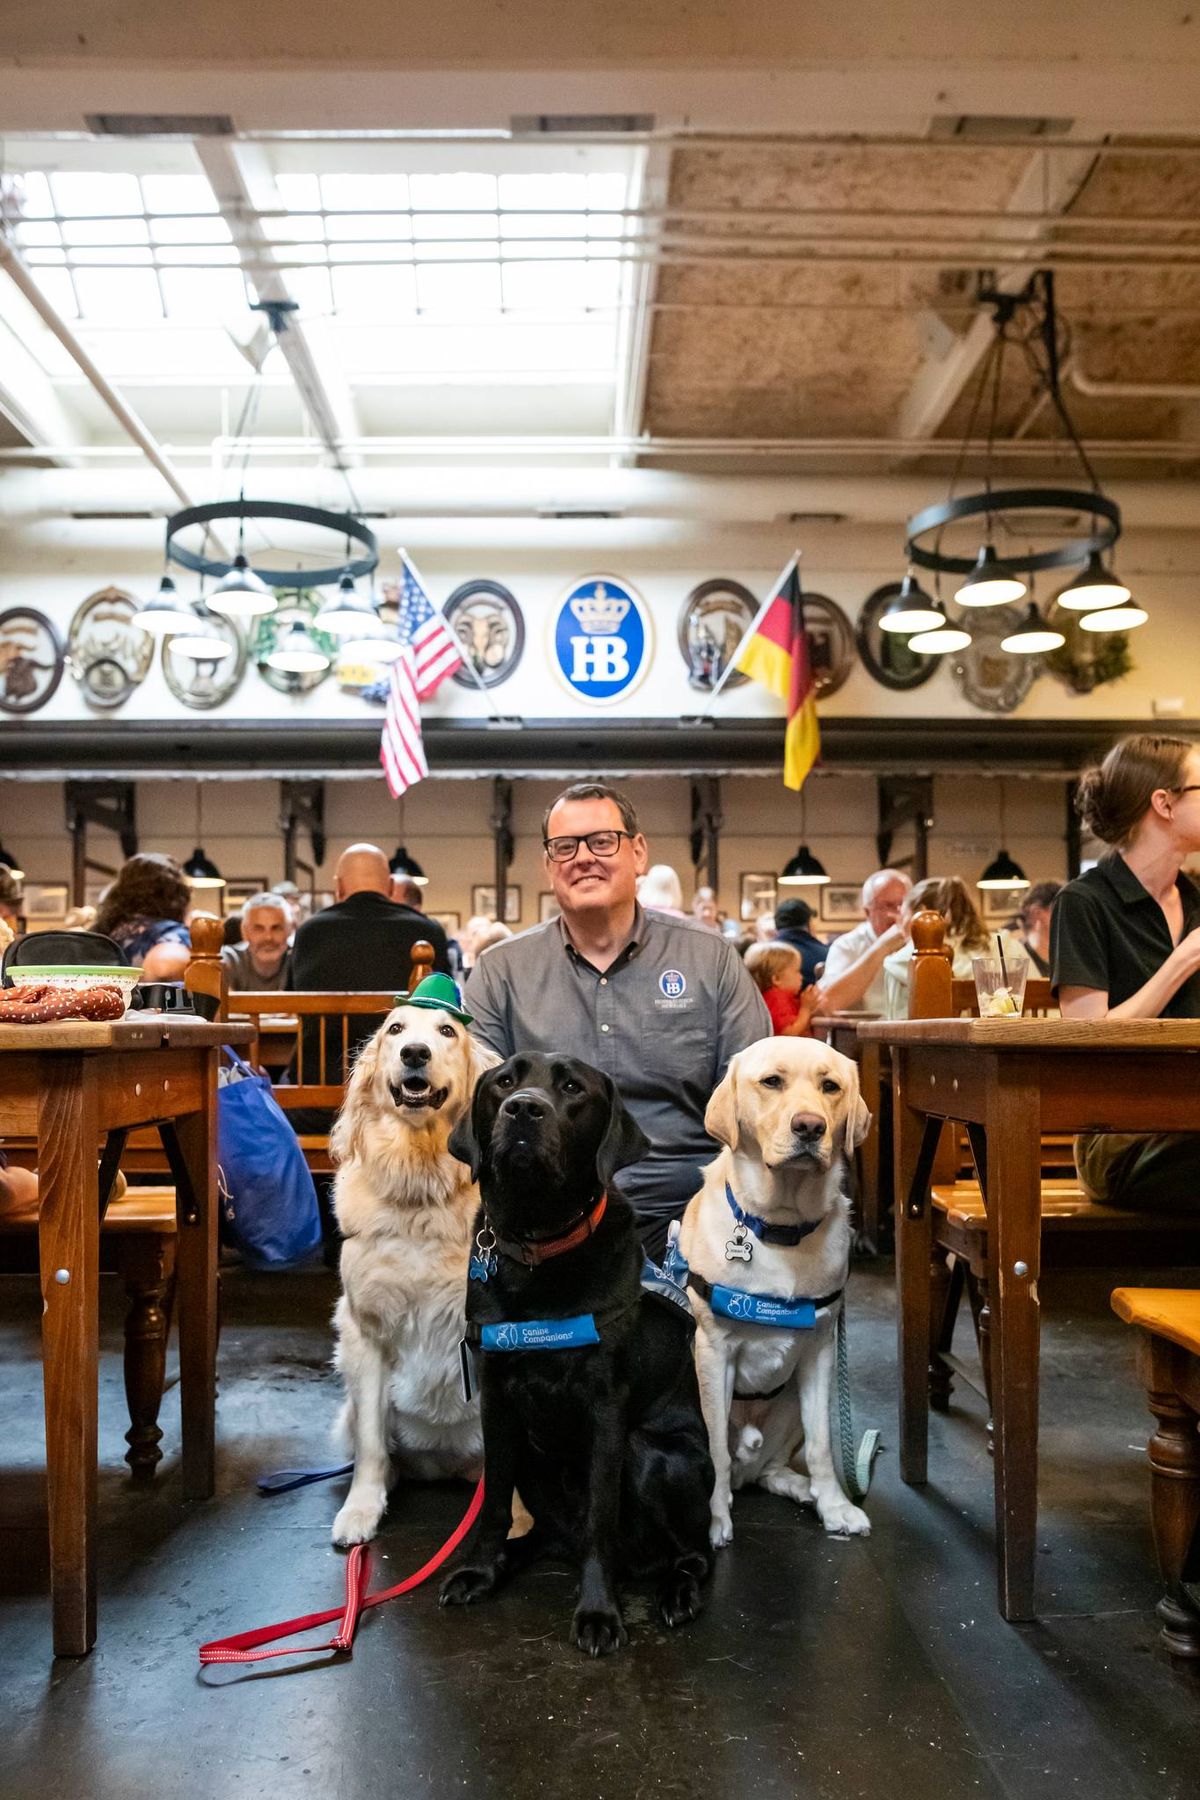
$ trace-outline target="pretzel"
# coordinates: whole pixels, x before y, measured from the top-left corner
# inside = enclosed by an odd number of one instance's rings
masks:
[[[77,990],[60,988],[50,984],[30,984],[0,991],[0,1023],[26,1023],[37,1024],[66,1019],[105,1021],[121,1017],[125,1010],[125,999],[122,988],[100,984]]]

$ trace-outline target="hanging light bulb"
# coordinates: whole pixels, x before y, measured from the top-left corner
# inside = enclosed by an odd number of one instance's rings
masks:
[[[976,882],[977,889],[986,890],[1023,889],[1031,885],[1024,871],[1005,848],[1001,847]],[[1004,784],[1001,780],[998,786],[1000,836],[1002,845],[1006,835],[1006,805]]]
[[[265,658],[266,665],[279,672],[297,674],[309,674],[327,671],[332,659],[317,643],[302,620],[295,620]]]
[[[383,627],[384,635],[377,637],[371,635],[346,637],[339,644],[337,661],[339,669],[356,663],[382,667],[389,665],[397,659],[403,647],[397,638]]]
[[[993,546],[988,542],[980,550],[974,567],[954,596],[961,606],[988,607],[1020,599],[1027,591],[1025,582],[997,559]]]
[[[937,609],[940,622],[936,627],[922,632],[909,639],[908,649],[923,655],[938,655],[968,647],[973,640],[970,632],[961,625],[952,624],[948,619],[943,608],[939,605]]]
[[[192,605],[190,624],[169,638],[169,646],[172,653],[177,653],[196,661],[213,662],[223,661],[234,654],[234,648],[220,632],[204,604],[198,600]]]
[[[391,873],[411,880],[422,887],[428,884],[429,879],[419,862],[407,850],[404,845],[399,845],[389,861],[389,868]]]
[[[1035,602],[1031,600],[1026,610],[1024,618],[1017,631],[1001,640],[1001,647],[1004,651],[1017,654],[1037,654],[1049,652],[1062,646],[1066,640],[1064,634],[1050,626],[1042,617]]]
[[[213,611],[232,617],[252,617],[265,615],[276,611],[278,600],[275,592],[251,569],[243,552],[239,549],[229,570],[212,591],[208,604]]]
[[[1090,554],[1085,568],[1056,595],[1057,604],[1071,610],[1084,611],[1117,605],[1130,598],[1130,590],[1115,574],[1105,569],[1098,550]]]
[[[154,597],[141,603],[133,615],[132,621],[157,639],[190,629],[196,620],[190,606],[179,598],[175,583],[169,573],[164,573]]]
[[[879,630],[891,633],[914,633],[935,629],[943,622],[944,616],[933,599],[920,585],[910,566],[899,590],[878,619]]]
[[[1149,613],[1130,599],[1123,603],[1112,606],[1105,606],[1082,616],[1079,621],[1080,629],[1091,632],[1121,632],[1131,630],[1148,622]]]

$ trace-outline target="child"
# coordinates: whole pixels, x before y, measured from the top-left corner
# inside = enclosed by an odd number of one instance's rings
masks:
[[[818,1009],[822,996],[821,989],[815,985],[804,987],[800,953],[793,945],[775,941],[750,945],[745,956],[745,965],[763,995],[772,1020],[773,1035],[812,1036],[811,1019]]]

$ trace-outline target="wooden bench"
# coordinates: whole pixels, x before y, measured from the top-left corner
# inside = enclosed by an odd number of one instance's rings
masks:
[[[157,1422],[164,1385],[167,1347],[174,1301],[177,1224],[175,1187],[151,1186],[115,1192],[104,1215],[100,1235],[100,1268],[121,1277],[129,1303],[124,1326],[124,1382],[130,1418],[126,1458],[134,1481],[150,1481],[162,1454],[158,1447],[162,1434]],[[0,1265],[5,1273],[38,1273],[38,1200],[35,1196],[0,1205]]]
[[[1115,1289],[1110,1301],[1119,1318],[1140,1328],[1139,1367],[1157,1427],[1149,1442],[1152,1524],[1159,1567],[1166,1591],[1156,1610],[1162,1624],[1161,1641],[1174,1657],[1200,1660],[1200,1290],[1116,1288]]]
[[[936,1411],[949,1408],[955,1374],[973,1384],[972,1374],[952,1354],[954,1331],[964,1292],[970,1304],[989,1410],[991,1405],[990,1308],[990,1237],[986,1210],[977,1176],[962,1174],[964,1139],[958,1127],[947,1124],[932,1179],[933,1233],[929,1403]],[[1092,1201],[1078,1184],[1073,1165],[1072,1140],[1060,1134],[1042,1138],[1042,1267],[1094,1267],[1151,1268],[1196,1260],[1198,1239],[1193,1225],[1176,1215],[1131,1211]],[[913,920],[914,955],[910,973],[909,1016],[915,1018],[978,1016],[974,982],[953,977],[941,916],[927,911]],[[1050,982],[1039,977],[1026,982],[1025,1014],[1047,1014],[1053,1010]]]

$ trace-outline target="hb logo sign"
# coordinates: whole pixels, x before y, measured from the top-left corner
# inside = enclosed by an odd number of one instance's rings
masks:
[[[651,651],[651,622],[643,601],[629,585],[610,577],[590,577],[574,586],[563,600],[554,619],[553,658],[557,671],[570,690],[585,702],[602,705],[616,702],[632,691],[648,667]]]

